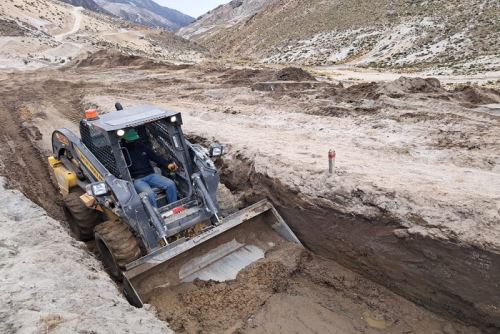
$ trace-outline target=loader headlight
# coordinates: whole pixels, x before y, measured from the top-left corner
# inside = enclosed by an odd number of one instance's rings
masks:
[[[223,155],[224,151],[223,145],[215,144],[211,146],[209,150],[209,156],[212,157],[219,157]]]
[[[170,118],[170,122],[173,123],[177,122],[177,116],[171,116]]]
[[[94,183],[89,186],[91,195],[95,197],[100,196],[102,196],[108,194],[109,190],[105,182],[99,182],[98,183]]]
[[[125,130],[121,129],[116,132],[118,137],[123,137],[125,134]]]

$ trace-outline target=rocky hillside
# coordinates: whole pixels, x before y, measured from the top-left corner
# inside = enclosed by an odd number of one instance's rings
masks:
[[[107,11],[123,19],[150,27],[157,28],[163,28],[171,31],[175,31],[182,27],[187,25],[194,21],[192,17],[184,14],[176,10],[161,6],[151,0],[95,0],[99,5]]]
[[[413,0],[376,0],[372,1],[352,0],[327,1],[321,0],[273,0],[269,1],[247,0],[238,0],[213,11],[179,32],[183,36],[194,39],[220,54],[257,59],[269,63],[296,63],[304,65],[328,65],[346,63],[362,66],[400,68],[452,68],[459,72],[500,70],[500,3],[496,0],[437,0],[433,1]],[[254,8],[241,15],[243,8]]]
[[[110,13],[106,11],[93,0],[60,0],[62,1],[78,7],[82,7],[86,9],[101,13],[110,14]]]
[[[171,31],[175,31],[182,27],[186,26],[195,20],[195,19],[176,10],[164,7],[151,0],[61,0],[67,3],[85,8],[96,12],[114,15],[128,21],[154,28],[162,28]]]
[[[0,68],[5,67],[36,67],[48,65],[60,65],[91,52],[102,50],[115,50],[131,56],[139,56],[151,58],[160,61],[169,61],[194,62],[202,58],[203,49],[197,45],[162,29],[152,29],[125,21],[119,18],[72,6],[56,0],[13,0],[0,3]]]
[[[230,29],[239,23],[245,22],[254,15],[265,8],[268,5],[276,1],[274,0],[233,0],[227,4],[222,5],[198,18],[197,20],[184,28],[180,29],[179,34],[180,35],[186,38],[200,38],[205,39],[213,34],[216,35],[224,28]]]

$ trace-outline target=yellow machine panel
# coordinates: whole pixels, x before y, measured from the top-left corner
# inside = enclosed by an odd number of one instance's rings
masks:
[[[57,160],[54,156],[49,156],[48,161],[53,171],[54,176],[62,194],[64,195],[68,193],[71,188],[77,185],[77,178],[76,173],[69,170],[65,167],[61,161]]]

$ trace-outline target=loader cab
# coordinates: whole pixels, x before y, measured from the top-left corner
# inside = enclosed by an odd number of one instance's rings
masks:
[[[156,153],[166,159],[175,161],[179,168],[177,172],[167,176],[175,181],[180,198],[190,196],[192,192],[190,178],[193,168],[190,154],[181,129],[182,122],[181,113],[165,110],[152,106],[147,105],[120,110],[92,117],[87,117],[80,122],[80,132],[82,141],[109,172],[117,178],[132,182],[129,169],[131,163],[122,137],[128,129],[134,128],[138,132],[141,142],[145,145],[152,148]],[[167,174],[166,170],[158,166],[157,173]],[[159,195],[160,202],[165,196]],[[159,202],[159,207],[166,203]]]

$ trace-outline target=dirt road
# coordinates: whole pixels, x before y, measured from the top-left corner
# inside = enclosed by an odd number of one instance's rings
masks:
[[[105,60],[82,62],[78,68],[1,75],[3,100],[0,107],[10,140],[36,158],[25,164],[30,173],[22,173],[22,164],[4,141],[1,148],[14,163],[4,164],[1,171],[31,199],[45,207],[53,217],[59,214],[55,193],[45,194],[49,185],[43,160],[33,147],[40,147],[43,155],[50,147],[50,131],[57,126],[74,127],[83,110],[91,105],[110,111],[117,99],[126,106],[146,102],[183,110],[186,132],[200,140],[215,140],[229,144],[229,154],[220,165],[224,182],[243,203],[253,202],[265,195],[271,198],[294,230],[314,254],[300,253],[286,264],[272,256],[241,274],[237,281],[226,283],[200,282],[176,291],[161,290],[151,302],[158,306],[162,318],[169,320],[176,330],[218,332],[240,329],[246,332],[284,332],[291,327],[319,331],[335,325],[339,332],[430,332],[473,333],[476,329],[457,324],[458,319],[496,331],[498,292],[494,285],[498,274],[498,204],[498,117],[485,111],[483,104],[498,103],[498,92],[468,86],[447,92],[434,81],[404,80],[385,84],[368,84],[346,88],[331,84],[314,88],[307,84],[276,83],[276,73],[268,70],[232,70],[213,64],[199,66],[161,66],[135,59],[133,65],[120,68],[121,60],[116,60],[111,69]],[[331,147],[337,149],[338,157],[335,177],[326,176],[326,154]],[[412,300],[454,319],[445,320],[394,294],[378,283]],[[333,259],[371,279],[367,280],[331,261]],[[271,86],[279,90],[259,90]],[[286,317],[294,313],[294,323]]]
[[[61,41],[67,36],[71,35],[77,32],[80,28],[81,23],[82,19],[82,13],[80,12],[84,9],[81,7],[74,7],[72,11],[73,18],[74,16],[73,23],[71,29],[66,32],[62,32],[58,34],[54,35],[54,39]]]

